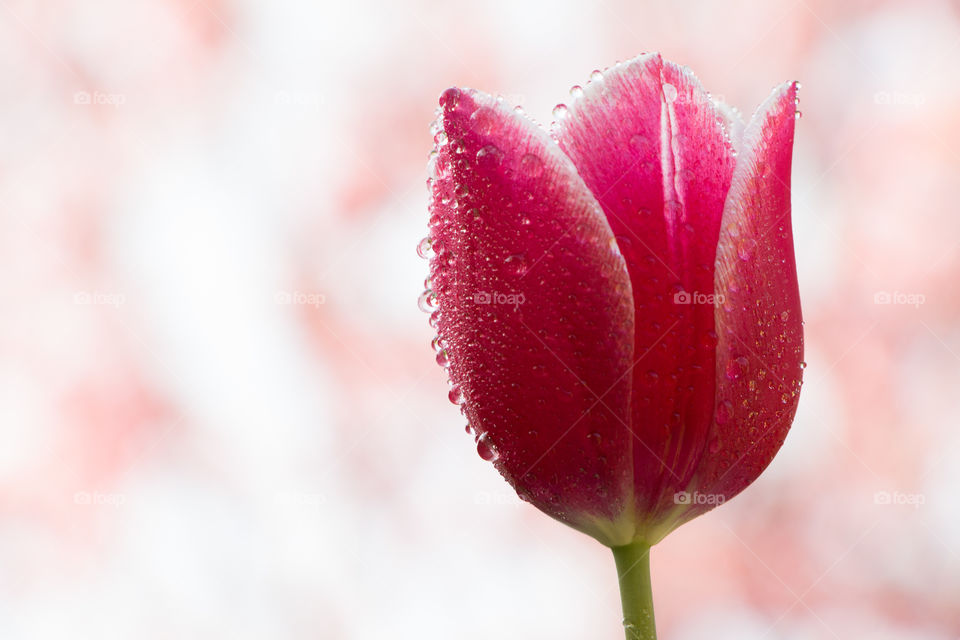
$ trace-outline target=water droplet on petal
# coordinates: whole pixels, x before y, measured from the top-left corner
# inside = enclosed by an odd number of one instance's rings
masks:
[[[462,404],[464,400],[464,396],[462,390],[460,386],[455,384],[451,388],[448,394],[448,398],[450,402],[456,405]]]
[[[717,407],[715,421],[717,425],[722,425],[728,422],[732,414],[733,410],[732,403],[728,400],[723,400]]]
[[[583,88],[579,85],[574,85],[570,90],[570,95],[575,99],[583,96],[584,92]]]
[[[544,167],[543,162],[540,157],[534,154],[526,154],[520,159],[519,167],[521,172],[526,175],[534,178],[540,176],[543,172]]]
[[[593,70],[590,75],[590,80],[593,82],[599,82],[603,81],[604,77],[602,71],[598,70]]]
[[[487,135],[493,130],[496,124],[497,117],[494,109],[487,106],[481,106],[471,115],[470,119],[476,132],[482,135]]]
[[[780,315],[780,319],[783,321],[787,321],[789,317],[789,312],[787,311],[782,311]]]
[[[563,119],[566,115],[568,110],[566,104],[560,103],[553,108],[552,113],[554,119],[558,121]]]
[[[527,270],[527,266],[525,254],[516,254],[508,257],[505,262],[513,273],[520,276],[524,276]]]
[[[417,252],[418,256],[424,259],[429,259],[433,244],[433,239],[429,236],[424,238],[418,243],[417,248]]]
[[[446,368],[450,367],[449,357],[446,349],[442,349],[437,353],[436,357],[436,361],[441,367]]]
[[[440,98],[440,105],[450,110],[455,109],[461,96],[461,91],[455,87],[451,87],[443,92]]]
[[[709,442],[708,449],[711,454],[715,454],[719,452],[721,447],[721,443],[720,438],[716,437]]]
[[[803,361],[800,362],[800,367],[801,369],[805,369],[807,366],[807,362]]]
[[[433,311],[429,318],[429,324],[432,328],[436,328],[439,322],[440,315],[439,311]]]
[[[436,296],[432,290],[425,290],[418,299],[418,306],[420,310],[426,313],[432,312],[436,309],[438,301]]]
[[[486,145],[477,152],[476,157],[477,163],[479,168],[490,170],[497,168],[503,160],[503,153],[499,148],[494,145]]]
[[[742,241],[738,244],[737,251],[739,258],[744,261],[749,260],[752,256],[757,245],[756,239],[748,238]]]
[[[672,84],[668,83],[664,83],[662,88],[665,99],[668,103],[672,103],[677,99],[678,95],[678,91],[676,87]]]
[[[741,356],[737,358],[731,359],[727,362],[725,371],[726,377],[730,380],[734,380],[740,378],[746,370],[748,363],[747,358]]]
[[[477,449],[478,453],[482,459],[488,462],[494,462],[499,458],[499,454],[493,443],[491,441],[486,433],[477,440]]]
[[[443,130],[437,132],[434,138],[435,143],[439,146],[445,144],[447,141],[447,135]]]

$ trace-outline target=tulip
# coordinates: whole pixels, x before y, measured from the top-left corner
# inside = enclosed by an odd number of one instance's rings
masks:
[[[431,219],[420,253],[430,256],[430,277],[421,301],[437,331],[437,360],[449,370],[451,400],[460,405],[481,456],[494,465],[521,497],[545,513],[612,548],[618,570],[628,639],[655,637],[649,573],[649,548],[677,527],[737,495],[766,468],[784,441],[796,410],[803,368],[802,323],[790,219],[790,178],[798,83],[778,86],[745,127],[736,111],[711,98],[690,71],[651,53],[593,74],[585,87],[573,87],[570,105],[557,105],[550,133],[498,99],[468,88],[450,88],[441,95],[430,167]]]

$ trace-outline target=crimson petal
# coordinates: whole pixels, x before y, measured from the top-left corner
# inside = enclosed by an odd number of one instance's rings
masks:
[[[454,399],[460,399],[484,458],[494,458],[496,467],[521,495],[546,513],[611,545],[626,544],[633,536],[631,437],[628,429],[633,338],[632,293],[626,267],[604,214],[569,160],[545,132],[492,97],[476,91],[453,88],[442,94],[437,153],[433,164],[431,235],[435,254],[431,261],[431,284],[438,306],[439,360],[448,364]]]
[[[635,303],[635,370],[632,393],[632,428],[640,442],[633,449],[637,509],[652,527],[676,507],[673,494],[687,487],[705,448],[712,420],[715,388],[714,265],[723,207],[735,164],[734,151],[721,123],[721,114],[692,73],[652,53],[618,65],[591,81],[555,126],[554,135],[602,206],[628,266]]]
[[[792,237],[790,193],[792,154],[798,84],[789,82],[777,88],[754,115],[744,134],[744,150],[739,158],[725,208],[717,255],[716,292],[724,298],[716,311],[717,332],[717,404],[712,455],[706,458],[698,482],[700,491],[729,499],[755,480],[771,461],[786,437],[796,411],[802,379],[803,355],[802,319]]]

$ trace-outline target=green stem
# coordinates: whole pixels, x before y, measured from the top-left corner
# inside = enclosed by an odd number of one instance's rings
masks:
[[[643,543],[637,542],[633,544],[612,548],[617,568],[624,619],[623,622],[627,640],[656,640],[656,634],[650,574],[649,555],[650,547]]]

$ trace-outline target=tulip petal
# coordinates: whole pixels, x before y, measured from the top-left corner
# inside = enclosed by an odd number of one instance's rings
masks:
[[[485,93],[451,88],[441,98],[437,153],[433,169],[431,235],[436,254],[431,260],[431,282],[438,306],[439,360],[448,362],[454,397],[462,397],[462,409],[479,438],[478,447],[522,496],[547,513],[611,545],[629,543],[633,529],[629,418],[633,316],[632,297],[627,269],[602,210],[570,162],[547,133]]]
[[[786,83],[776,89],[753,117],[744,134],[744,152],[740,155],[726,203],[717,254],[716,291],[724,297],[716,312],[717,334],[717,404],[713,437],[698,481],[699,491],[730,499],[757,478],[773,458],[786,437],[798,404],[803,364],[802,319],[791,229],[790,183],[797,94],[797,83]]]
[[[735,164],[734,152],[715,104],[690,72],[652,53],[619,65],[590,82],[553,129],[556,138],[602,206],[624,256],[630,276],[635,305],[635,371],[632,394],[632,426],[641,443],[633,447],[637,509],[653,522],[675,508],[674,493],[687,487],[704,448],[712,420],[715,387],[714,268],[722,211]]]

